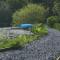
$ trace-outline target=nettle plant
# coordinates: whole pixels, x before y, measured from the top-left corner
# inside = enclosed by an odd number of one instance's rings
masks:
[[[48,32],[48,30],[46,26],[43,25],[45,24],[39,23],[41,24],[37,24],[32,27],[32,32],[36,34],[41,35],[41,36],[47,34]]]

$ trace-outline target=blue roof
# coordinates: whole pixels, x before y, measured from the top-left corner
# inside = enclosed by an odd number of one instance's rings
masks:
[[[32,24],[18,24],[17,27],[24,28],[31,28],[32,26]]]

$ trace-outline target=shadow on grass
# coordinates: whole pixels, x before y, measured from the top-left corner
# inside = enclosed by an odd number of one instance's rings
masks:
[[[19,47],[14,47],[6,48],[0,49],[0,52],[3,52],[13,50],[21,50],[25,47],[17,46]]]

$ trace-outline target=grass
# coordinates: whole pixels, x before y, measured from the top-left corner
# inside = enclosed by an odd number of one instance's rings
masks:
[[[3,38],[3,40],[0,36],[1,40],[0,38],[0,49],[4,49],[8,48],[15,47],[19,46],[20,48],[20,46],[23,47],[27,44],[33,41],[33,40],[37,40],[37,38],[47,34],[48,32],[47,28],[43,25],[41,24],[37,24],[39,25],[34,25],[31,31],[35,34],[31,35],[20,35],[13,39],[11,39]]]
[[[0,49],[8,48],[20,46],[22,47],[26,45],[25,44],[29,43],[36,39],[38,36],[39,35],[30,35],[32,36],[28,35],[21,35],[19,36],[14,39],[10,39],[2,40],[0,43]]]

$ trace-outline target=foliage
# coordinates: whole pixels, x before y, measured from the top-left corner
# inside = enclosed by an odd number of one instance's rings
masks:
[[[30,4],[24,7],[25,8],[20,9],[14,13],[12,17],[13,17],[13,24],[14,24],[17,25],[15,24],[26,23],[34,23],[45,22],[45,20],[47,9],[44,9],[44,7],[40,5],[34,4]],[[18,22],[20,23],[17,23]]]
[[[54,26],[54,28],[60,30],[60,23],[55,23]]]
[[[25,44],[30,42],[36,39],[37,37],[37,35],[31,35],[33,36],[27,35],[20,35],[16,38],[12,39],[6,39],[1,41],[0,39],[0,49],[2,49],[14,47],[22,46],[22,48]]]
[[[16,9],[20,9],[23,10],[20,8],[24,8],[27,4],[33,3],[31,4],[40,4],[44,6],[46,9],[48,6],[49,10],[48,17],[52,15],[53,15],[54,12],[54,15],[59,15],[60,17],[60,0],[1,0],[0,3],[0,26],[9,26],[12,22],[11,23],[12,18],[11,17],[14,12],[18,10]],[[18,17],[17,21],[19,19]],[[52,12],[53,9],[53,13]],[[33,9],[33,11],[34,11],[34,10]],[[44,16],[45,16],[45,15],[44,14]],[[44,18],[44,17],[43,16],[43,18]],[[21,17],[21,19],[22,19],[22,18]],[[30,19],[31,19],[31,18],[30,17]]]
[[[37,35],[21,35],[17,37],[17,41],[21,42],[20,43],[20,46],[23,46],[28,43],[31,42],[37,38]]]
[[[60,16],[60,2],[56,3],[55,1],[53,9],[54,14],[56,14]]]
[[[3,26],[7,26],[8,25],[9,26],[10,21],[11,23],[10,17],[12,12],[9,6],[9,5],[2,1],[0,3],[0,26],[2,27]]]
[[[4,27],[11,26],[12,17],[11,19],[11,17],[14,11],[16,11],[16,10],[21,8],[27,4],[28,3],[24,0],[1,0],[0,3],[0,27]]]
[[[2,38],[0,39],[0,49],[12,48],[12,47],[24,47],[25,45],[33,41],[33,40],[37,40],[40,37],[48,33],[48,31],[46,27],[44,27],[44,25],[42,26],[42,24],[38,24],[37,26],[35,25],[34,28],[32,29],[32,32],[34,33],[33,35],[27,35],[25,34],[25,35],[20,35],[15,38],[12,39],[7,39],[5,36],[2,35],[0,36]],[[36,27],[35,26],[36,26]],[[2,36],[2,37],[1,36]]]
[[[26,2],[28,1],[22,0],[6,0],[5,2],[9,4],[10,5],[10,9],[11,7],[15,12],[16,9],[21,8],[28,3]]]
[[[58,16],[52,16],[48,18],[47,21],[47,22],[50,27],[53,27],[54,23],[56,23],[60,22],[60,21]]]
[[[48,32],[47,27],[42,24],[37,24],[32,27],[32,32],[36,34],[41,35],[41,36],[47,34]]]
[[[53,3],[54,0],[29,0],[32,2],[30,3],[40,4],[44,5],[46,7],[50,7]]]

